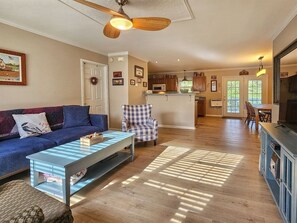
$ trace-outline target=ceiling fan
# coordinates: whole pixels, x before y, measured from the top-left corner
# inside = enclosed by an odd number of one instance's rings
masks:
[[[124,11],[122,7],[128,3],[128,0],[114,0],[119,4],[120,8],[119,8],[118,12],[100,5],[94,3],[86,0],[74,0],[74,1],[103,12],[112,15],[112,17],[105,26],[103,30],[104,35],[110,38],[118,38],[121,30],[127,30],[133,28],[150,31],[156,31],[161,30],[169,26],[172,20],[166,18],[156,17],[130,18]]]

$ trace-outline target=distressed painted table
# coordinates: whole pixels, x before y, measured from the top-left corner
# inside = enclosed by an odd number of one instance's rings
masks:
[[[80,140],[78,140],[58,146],[27,156],[30,161],[30,178],[32,186],[44,192],[62,198],[64,202],[69,205],[70,203],[70,196],[89,184],[128,159],[134,160],[134,133],[130,133],[113,131],[103,132],[104,141],[100,143],[89,146],[80,146]],[[52,182],[39,182],[39,172],[50,174],[62,179],[62,183]],[[87,174],[77,183],[73,185],[70,185],[70,177],[85,168],[88,168]],[[116,153],[118,154],[110,159],[103,160],[108,157]],[[127,152],[122,150],[126,147],[131,147]]]

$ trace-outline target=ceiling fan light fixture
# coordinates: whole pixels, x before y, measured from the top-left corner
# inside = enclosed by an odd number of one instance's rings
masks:
[[[131,20],[127,18],[123,17],[121,17],[113,16],[110,21],[110,24],[115,28],[121,30],[128,30],[132,28],[133,26],[133,24]]]

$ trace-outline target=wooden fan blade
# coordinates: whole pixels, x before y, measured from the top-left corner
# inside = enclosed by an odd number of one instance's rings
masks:
[[[74,1],[82,4],[95,9],[111,15],[113,15],[123,17],[123,15],[113,10],[100,5],[96,4],[95,3],[84,0],[74,0]]]
[[[117,29],[113,27],[110,23],[109,21],[105,26],[103,31],[104,35],[110,38],[114,38],[112,39],[118,38],[120,34],[120,30]]]
[[[133,23],[133,27],[138,29],[150,31],[156,31],[161,30],[169,26],[171,22],[171,20],[166,18],[154,17],[145,17],[141,18],[133,18],[132,21]]]

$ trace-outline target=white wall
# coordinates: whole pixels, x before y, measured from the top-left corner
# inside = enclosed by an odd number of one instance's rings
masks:
[[[0,39],[0,48],[18,52],[25,53],[27,62],[27,86],[22,86],[0,85],[0,110],[8,109],[58,105],[69,104],[81,104],[80,91],[80,59],[86,59],[107,65],[107,57],[102,55],[47,38],[16,28],[0,23],[0,28],[1,32]]]
[[[286,27],[273,41],[273,56],[275,56],[278,54],[297,39],[297,14]],[[276,104],[273,105],[272,116],[272,122],[276,122],[278,121],[279,113],[279,106]]]
[[[148,82],[148,63],[135,57],[129,56],[128,62],[129,64],[129,104],[144,104],[146,103],[144,93],[147,89],[147,87],[143,87],[143,82]],[[145,77],[141,78],[141,83],[137,83],[137,77],[135,77],[134,71],[135,65],[139,66],[144,68],[144,76]],[[131,79],[135,80],[136,84],[137,85],[130,85],[130,81]]]

